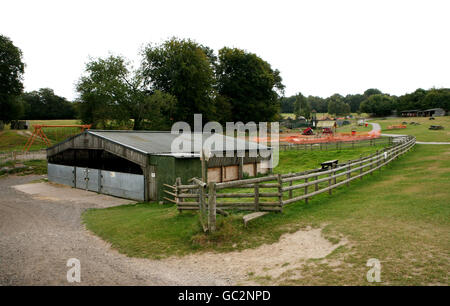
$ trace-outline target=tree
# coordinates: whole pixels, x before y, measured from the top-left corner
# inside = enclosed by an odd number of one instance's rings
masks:
[[[90,61],[86,66],[85,75],[81,77],[77,85],[77,90],[80,94],[79,104],[80,116],[83,122],[93,124],[94,127],[113,127],[113,125],[125,125],[131,118],[133,121],[133,129],[138,130],[148,127],[158,128],[167,127],[160,122],[167,120],[169,123],[174,108],[176,104],[176,100],[172,95],[155,91],[151,92],[144,89],[144,78],[141,70],[132,70],[129,64],[123,57],[117,56],[110,56],[105,59],[95,59]]]
[[[23,107],[18,99],[23,90],[23,82],[22,84],[24,69],[25,65],[22,60],[22,53],[20,49],[14,45],[8,37],[0,35],[0,121],[8,122],[14,119],[18,119],[23,113]]]
[[[438,108],[442,108],[447,111],[450,110],[450,89],[430,89],[423,98],[421,102],[421,109]]]
[[[368,89],[364,92],[364,96],[367,98],[371,96],[372,95],[378,94],[382,94],[382,93],[379,89],[373,88],[369,88],[371,89]]]
[[[306,97],[305,97],[300,93],[298,93],[296,97],[295,103],[294,106],[294,112],[297,118],[301,116],[306,117],[304,118],[309,119],[311,116],[311,108]]]
[[[232,110],[232,120],[245,122],[254,121],[271,121],[277,116],[279,109],[279,94],[281,94],[284,88],[279,71],[271,68],[270,64],[254,54],[235,48],[228,48],[226,47],[219,50],[218,62],[216,66],[217,90],[219,95],[226,98],[230,102]]]
[[[158,90],[175,96],[177,100],[177,104],[173,116],[175,121],[187,121],[193,123],[193,113],[202,113],[206,120],[214,119],[216,112],[214,101],[214,74],[213,65],[215,59],[210,49],[190,40],[172,38],[160,45],[153,46],[148,44],[143,53],[142,70],[144,84],[147,90],[152,92]]]
[[[281,113],[294,113],[294,104],[296,100],[296,96],[293,96],[289,97],[282,97],[280,101]]]
[[[341,95],[337,94],[335,94],[327,98],[328,106],[328,114],[337,116],[344,115],[349,115],[350,113],[350,106],[342,100],[344,99]]]
[[[344,98],[344,102],[350,105],[350,112],[358,112],[360,107],[361,102],[365,100],[367,98],[363,95],[359,94],[349,94]]]
[[[75,109],[72,103],[68,101],[63,97],[57,96],[51,88],[42,88],[37,91],[22,93],[21,100],[23,101],[24,109],[24,118],[29,119],[71,119],[75,118]]]
[[[382,94],[374,94],[376,95],[371,95],[368,99],[361,103],[360,110],[364,112],[377,116],[385,116],[391,114],[392,110],[395,108],[394,99],[388,95]]]
[[[316,96],[311,96],[311,95],[307,97],[307,100],[312,110],[314,110],[317,112],[322,113],[326,113],[328,110],[327,102],[326,99]]]

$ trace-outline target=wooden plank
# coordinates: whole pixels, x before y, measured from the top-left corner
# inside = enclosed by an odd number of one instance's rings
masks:
[[[165,197],[163,197],[163,199],[176,204],[177,202],[175,200]]]
[[[254,213],[253,213],[243,216],[244,227],[247,227],[248,222],[255,219],[263,216],[269,213],[267,212],[256,212]]]

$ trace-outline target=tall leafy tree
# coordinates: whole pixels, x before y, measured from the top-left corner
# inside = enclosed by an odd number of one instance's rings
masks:
[[[377,116],[384,116],[389,115],[394,108],[394,102],[395,102],[393,98],[387,95],[383,94],[375,94],[368,97],[368,99],[362,102],[360,107],[361,111]]]
[[[79,103],[80,115],[83,122],[92,124],[96,127],[112,127],[111,124],[116,125],[121,125],[133,118],[133,129],[137,130],[145,128],[162,128],[161,121],[164,120],[170,121],[172,113],[176,103],[176,99],[172,95],[156,91],[151,92],[144,89],[144,78],[141,70],[132,70],[129,64],[123,57],[117,56],[110,56],[105,59],[95,59],[90,61],[86,66],[85,75],[81,77],[77,85],[77,90],[80,95]]]
[[[25,65],[22,60],[22,53],[20,49],[14,45],[12,41],[7,36],[0,35],[0,121],[8,122],[14,119],[18,119],[23,113],[23,109],[21,104],[18,99],[23,90],[23,74]]]
[[[269,121],[274,119],[277,115],[279,111],[279,95],[283,92],[284,86],[279,71],[272,69],[269,63],[265,61],[256,55],[237,48],[229,48],[225,47],[219,50],[217,68],[216,66],[217,88],[218,94],[228,99],[231,105],[233,121],[241,121],[245,122],[254,121]]]
[[[294,106],[294,112],[297,118],[301,116],[306,117],[304,118],[309,119],[310,118],[311,108],[308,102],[307,98],[300,93],[298,93],[296,97],[295,103]]]
[[[24,109],[24,118],[29,119],[71,119],[75,118],[75,112],[74,105],[63,97],[56,95],[52,89],[48,88],[42,88],[37,91],[22,93],[21,100],[23,101]]]
[[[144,80],[144,84],[149,91],[159,90],[172,95],[177,98],[177,104],[173,116],[175,121],[184,120],[192,123],[194,113],[202,113],[206,120],[214,119],[216,112],[213,87],[214,83],[214,71],[213,67],[215,58],[211,49],[201,45],[191,40],[173,38],[159,45],[149,45],[143,50],[142,73]],[[225,103],[225,100],[220,101]]]

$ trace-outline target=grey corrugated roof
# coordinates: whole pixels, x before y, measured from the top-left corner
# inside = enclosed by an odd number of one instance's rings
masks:
[[[171,132],[141,131],[128,131],[106,130],[88,130],[86,132],[136,150],[148,154],[172,154],[171,146],[173,141],[180,136],[184,139],[191,142],[191,153],[201,153],[198,149],[194,151],[194,144],[201,144],[202,138],[194,136],[194,133],[171,134]],[[262,150],[268,150],[268,147],[254,142],[251,142],[240,139],[219,134],[202,134],[204,140],[208,139],[211,136],[210,140],[215,140],[217,144],[222,140],[224,151],[228,151],[232,148],[237,148],[238,145],[246,150],[253,151],[257,149]]]

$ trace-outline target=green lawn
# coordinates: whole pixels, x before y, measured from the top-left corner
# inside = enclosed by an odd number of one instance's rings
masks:
[[[376,122],[380,124],[382,129],[382,133],[391,134],[404,134],[417,136],[416,137],[418,141],[435,142],[450,142],[450,116],[445,116],[443,117],[436,117],[435,120],[431,120],[427,117],[403,118],[388,119],[384,120],[378,119],[374,119],[370,122]],[[404,129],[388,130],[387,131],[387,127],[391,125],[401,125],[403,121],[409,123],[405,125],[408,127]],[[430,125],[440,125],[445,128],[442,130],[429,130]],[[419,125],[411,125],[410,122],[416,122],[421,124]]]
[[[308,226],[325,226],[324,233],[329,240],[336,242],[344,235],[350,243],[337,249],[323,260],[313,260],[298,271],[289,271],[276,279],[265,280],[265,284],[350,285],[365,285],[366,263],[369,258],[378,258],[382,265],[382,284],[397,285],[448,284],[450,245],[448,241],[450,230],[449,182],[450,176],[450,146],[417,145],[413,150],[373,175],[354,182],[348,187],[337,188],[333,195],[322,194],[311,199],[308,205],[301,201],[288,206],[280,213],[273,213],[253,221],[246,230],[242,226],[241,214],[235,212],[228,217],[218,216],[218,231],[212,235],[202,234],[196,213],[187,212],[179,213],[172,205],[140,204],[103,209],[92,209],[85,212],[83,218],[87,228],[111,243],[113,247],[130,256],[157,258],[175,254],[181,255],[206,250],[226,251],[243,249],[277,241],[283,233],[295,231]]]
[[[80,124],[78,120],[29,120],[30,125],[28,130],[10,130],[10,125],[6,125],[4,130],[0,132],[0,152],[17,151],[21,151],[24,147],[33,130],[32,124],[59,125],[67,125]],[[52,144],[59,142],[71,136],[80,132],[80,128],[43,128],[44,133],[48,137]],[[29,150],[37,150],[46,148],[45,144],[38,136]]]

